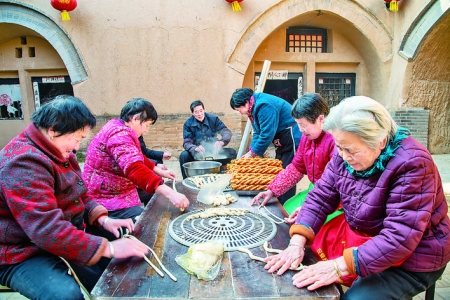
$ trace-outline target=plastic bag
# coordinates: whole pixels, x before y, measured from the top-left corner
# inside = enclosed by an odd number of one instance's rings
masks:
[[[208,204],[212,204],[213,200],[229,185],[231,178],[232,174],[222,174],[221,177],[213,182],[203,185],[200,190],[197,196],[197,200],[203,203]]]
[[[189,248],[187,253],[182,255],[178,255],[175,260],[178,264],[190,274],[194,274],[200,279],[207,280],[205,281],[213,280],[218,274],[224,251],[224,247],[221,243],[217,242],[206,242],[193,245]]]

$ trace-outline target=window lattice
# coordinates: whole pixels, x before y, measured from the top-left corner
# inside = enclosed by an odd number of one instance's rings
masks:
[[[355,74],[327,74],[326,76],[318,74],[316,77],[316,92],[318,93],[327,101],[330,108],[337,105],[344,99],[351,96],[355,96]]]
[[[294,28],[287,28],[286,45],[286,52],[300,52],[319,53],[323,53],[327,52],[327,32],[325,29],[321,29],[301,28],[296,27]]]

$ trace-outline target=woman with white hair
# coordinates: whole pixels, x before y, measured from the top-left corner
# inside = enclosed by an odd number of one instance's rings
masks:
[[[442,274],[450,258],[450,221],[447,215],[448,208],[438,170],[426,148],[414,139],[406,128],[398,127],[386,109],[379,102],[367,97],[358,96],[346,99],[331,110],[322,128],[332,134],[338,151],[328,164],[324,173],[313,189],[309,192],[295,223],[291,228],[290,246],[279,255],[266,258],[268,272],[280,275],[288,269],[296,268],[304,258],[304,247],[308,245],[323,260],[302,270],[293,277],[293,284],[299,288],[307,286],[310,291],[337,281],[351,286],[341,299],[373,299],[374,295],[379,299],[410,299],[430,287]],[[323,226],[327,215],[334,211],[341,202],[345,213]]]

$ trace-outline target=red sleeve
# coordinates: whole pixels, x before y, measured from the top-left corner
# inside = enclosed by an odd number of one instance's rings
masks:
[[[155,163],[151,160],[144,156],[144,164],[149,168],[152,170],[154,169],[155,165]]]
[[[151,194],[154,193],[156,188],[160,185],[164,183],[163,179],[157,175],[145,164],[141,162],[134,162],[127,170],[126,177],[130,180],[137,186],[142,189]]]

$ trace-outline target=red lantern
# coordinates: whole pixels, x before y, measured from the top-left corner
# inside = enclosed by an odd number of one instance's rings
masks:
[[[398,11],[398,2],[401,0],[384,0],[385,2],[386,8],[390,10],[391,11]]]
[[[61,11],[62,20],[65,21],[71,20],[69,15],[68,12],[73,10],[75,9],[77,5],[77,1],[75,0],[50,0],[50,2],[53,8],[54,8]]]
[[[244,0],[224,0],[227,1],[229,3],[231,3],[232,9],[232,10],[236,12],[241,10],[241,8],[239,4],[239,3],[243,1]]]

